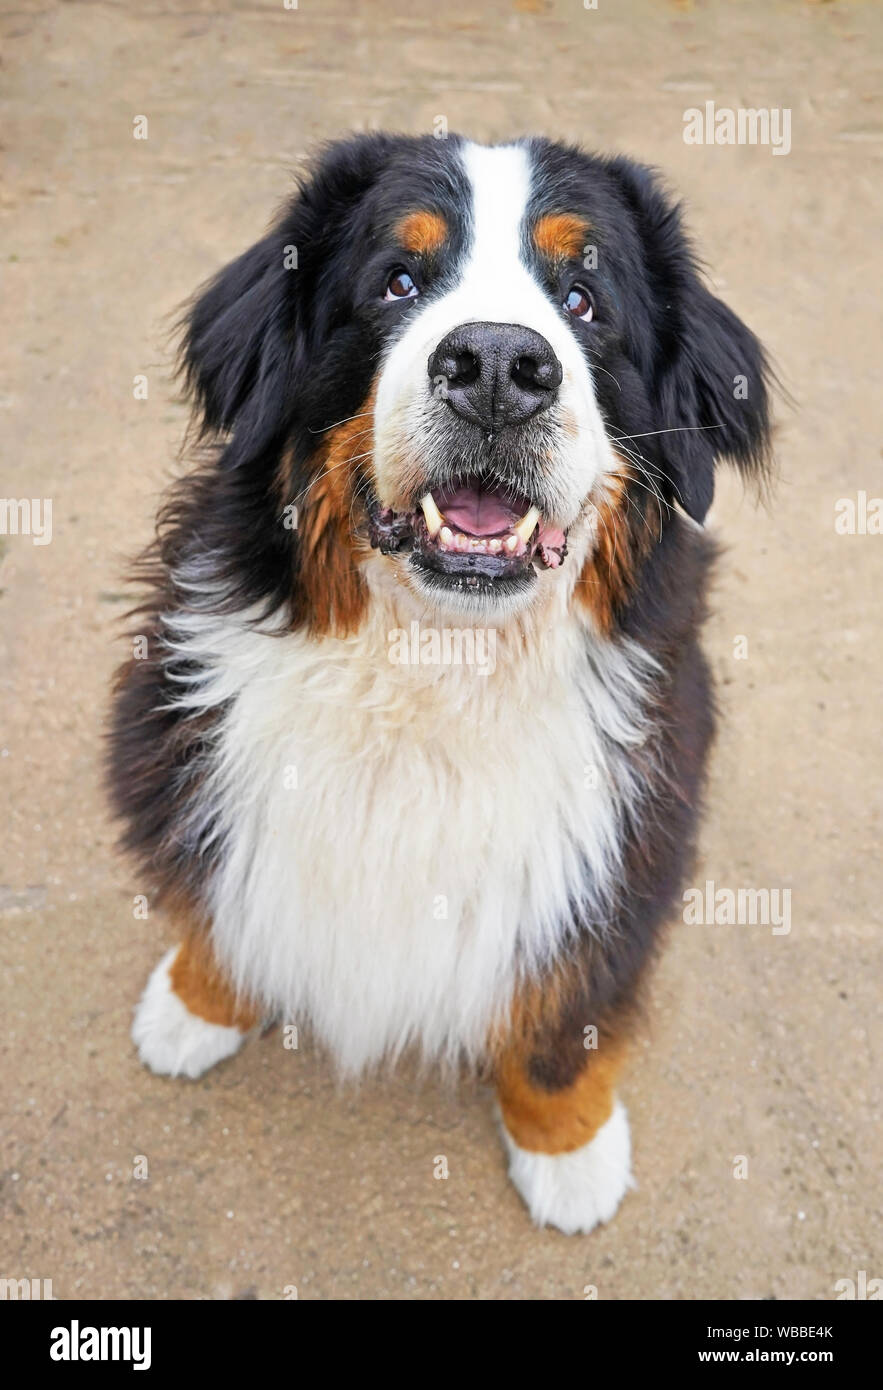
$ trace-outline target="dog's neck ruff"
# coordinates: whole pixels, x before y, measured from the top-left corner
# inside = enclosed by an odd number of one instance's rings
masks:
[[[255,627],[246,616],[188,611],[168,616],[169,660],[191,674],[180,686],[179,703],[212,728],[205,756],[205,776],[191,812],[188,835],[217,861],[209,892],[215,949],[241,988],[288,1021],[310,1023],[344,1074],[354,1074],[411,1046],[446,1063],[481,1055],[490,1028],[507,1007],[520,977],[550,961],[567,942],[576,912],[604,931],[620,864],[623,820],[640,809],[641,791],[630,756],[652,731],[646,705],[655,664],[636,644],[597,639],[573,609],[554,615],[545,607],[495,636],[494,670],[421,661],[390,660],[392,634],[414,623],[411,597],[383,592],[383,581],[373,581],[373,600],[357,633],[343,640],[282,631],[282,618]]]

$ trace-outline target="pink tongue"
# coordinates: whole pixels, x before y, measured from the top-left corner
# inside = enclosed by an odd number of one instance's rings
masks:
[[[434,493],[437,505],[450,525],[463,532],[476,536],[489,536],[508,531],[528,510],[527,503],[518,511],[518,504],[511,504],[495,492],[484,492],[472,487],[462,486],[449,491]]]

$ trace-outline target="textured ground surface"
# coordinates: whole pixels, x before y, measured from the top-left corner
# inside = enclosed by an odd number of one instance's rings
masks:
[[[61,1297],[280,1297],[293,1284],[302,1298],[580,1298],[591,1283],[603,1298],[831,1298],[836,1279],[883,1275],[880,1217],[880,596],[883,537],[834,533],[836,499],[883,492],[872,363],[879,350],[872,258],[879,243],[883,119],[876,97],[883,14],[874,4],[744,0],[738,5],[517,0],[443,7],[435,0],[221,4],[24,4],[3,16],[6,178],[2,189],[2,495],[54,498],[53,543],[7,539],[0,575],[0,926],[2,930],[0,1276],[50,1278]],[[611,1226],[584,1239],[533,1230],[504,1174],[486,1091],[467,1084],[456,1097],[407,1073],[342,1094],[314,1051],[286,1052],[278,1031],[197,1084],[161,1081],[139,1069],[127,1036],[132,1005],[167,939],[162,922],[132,917],[140,883],[115,853],[99,782],[99,741],[116,644],[123,559],[145,540],[185,422],[169,386],[164,317],[201,279],[256,238],[286,190],[290,171],[316,140],[357,126],[428,130],[437,116],[482,139],[536,130],[638,155],[663,167],[688,199],[690,220],[720,291],[772,347],[799,407],[781,415],[782,484],[774,508],[759,512],[727,481],[714,516],[728,543],[707,638],[724,710],[698,882],[792,889],[791,934],[755,927],[676,927],[654,988],[652,1010],[627,1085],[639,1184]],[[704,103],[792,108],[792,152],[684,145],[683,110]],[[135,116],[148,115],[149,140],[132,139]],[[149,377],[148,401],[132,398],[137,373]],[[446,1155],[451,1177],[433,1178],[435,1156]],[[736,1156],[748,1157],[748,1180],[733,1179]],[[148,1160],[148,1180],[132,1177],[139,1154]]]

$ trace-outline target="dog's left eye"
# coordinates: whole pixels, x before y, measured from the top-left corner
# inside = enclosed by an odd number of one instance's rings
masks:
[[[399,269],[394,272],[388,282],[384,298],[388,301],[398,299],[415,297],[418,293],[417,287],[411,276],[404,270]]]
[[[594,307],[592,298],[582,285],[577,284],[572,287],[563,302],[563,306],[568,313],[584,321],[589,322],[594,318]]]

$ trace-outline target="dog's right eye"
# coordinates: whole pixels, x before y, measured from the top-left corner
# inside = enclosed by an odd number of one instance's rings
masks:
[[[390,276],[384,297],[386,301],[391,301],[396,299],[416,297],[418,293],[417,286],[406,270],[398,269]]]
[[[575,284],[570,290],[563,303],[564,309],[574,317],[589,323],[594,317],[594,305],[591,295],[581,284]]]

